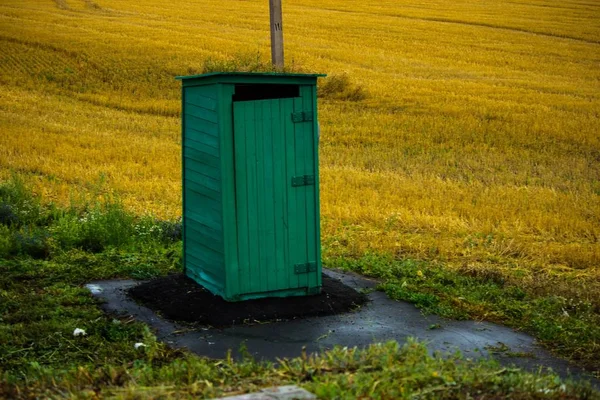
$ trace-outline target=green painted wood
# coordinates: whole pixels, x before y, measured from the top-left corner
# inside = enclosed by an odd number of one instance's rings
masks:
[[[248,107],[244,108],[244,120],[241,122],[246,124],[246,159],[240,160],[239,164],[243,166],[245,160],[246,168],[244,172],[248,188],[246,202],[248,210],[248,238],[249,242],[248,259],[248,274],[240,278],[247,281],[247,288],[245,292],[260,292],[260,278],[255,271],[255,267],[260,254],[260,250],[255,241],[258,236],[258,202],[256,190],[257,184],[257,165],[259,161],[256,150],[256,128],[257,123],[253,105],[247,102]],[[237,205],[243,207],[241,198]],[[234,110],[236,105],[241,103],[235,103]]]
[[[190,266],[191,266],[190,270],[191,274],[189,276],[198,281],[197,277],[199,278],[203,285],[209,285],[217,287],[220,291],[224,289],[224,281],[222,276],[213,272],[204,266],[208,265],[207,261],[201,260],[195,257],[193,253],[187,255],[189,259]]]
[[[223,234],[225,245],[225,262],[226,266],[225,277],[225,298],[233,300],[239,297],[240,291],[240,282],[238,260],[237,235],[237,216],[236,203],[235,172],[236,166],[235,162],[234,145],[235,140],[233,126],[233,110],[232,97],[234,93],[234,87],[231,85],[218,85],[219,101],[218,105],[221,158],[222,162],[222,195],[223,213],[222,218],[224,229]]]
[[[317,226],[319,222],[317,205],[318,189],[318,185],[314,184],[306,186],[305,191],[306,196],[307,230],[306,242],[307,244],[307,262],[316,264],[321,261],[317,253],[317,245],[320,243]],[[312,118],[303,120],[299,127],[303,130],[302,134],[305,139],[304,158],[304,167],[307,174],[315,178],[317,170],[314,160],[317,156],[318,148],[314,133],[316,128]],[[314,105],[312,87],[304,85],[300,89],[300,93],[303,100],[303,105],[304,113],[308,112],[314,116],[316,112]],[[313,288],[320,286],[317,276],[317,271],[320,278],[321,269],[319,265],[314,271],[306,273],[307,281],[307,287]]]
[[[194,129],[187,129],[189,136],[183,140],[183,146],[187,149],[189,148],[204,152],[210,155],[214,155],[220,159],[220,153],[219,146],[218,137],[210,135],[205,134],[201,132],[194,131]]]
[[[191,266],[190,270],[194,271],[197,276],[205,275],[210,283],[224,288],[224,283],[225,283],[223,275],[224,268],[224,264],[220,264],[205,257],[205,253],[198,251],[192,247],[188,254]]]
[[[190,191],[201,194],[204,196],[214,199],[220,202],[221,196],[221,192],[212,190],[196,182],[190,180],[186,178],[183,182],[183,185],[185,185],[186,191]]]
[[[196,183],[204,186],[211,190],[216,191],[220,191],[221,188],[220,181],[212,177],[203,174],[193,170],[189,167],[187,167],[186,174],[186,179],[196,182]]]
[[[267,208],[265,192],[265,162],[268,155],[264,154],[263,144],[266,138],[271,133],[264,130],[264,120],[266,117],[266,110],[268,101],[257,101],[254,102],[255,121],[255,133],[254,142],[256,154],[255,188],[254,190],[256,201],[255,205],[257,213],[256,222],[256,226],[257,240],[251,242],[258,248],[258,257],[251,261],[253,266],[252,271],[253,279],[257,282],[258,292],[268,291],[267,283],[268,278],[264,273],[265,269],[269,267],[267,263],[269,243],[266,233],[266,218]]]
[[[278,100],[267,100],[259,102],[262,104],[262,132],[261,136],[262,154],[262,171],[259,188],[262,197],[261,206],[263,213],[261,220],[263,224],[261,231],[261,236],[265,238],[263,245],[264,254],[261,254],[261,271],[262,281],[265,286],[262,290],[269,291],[279,287],[279,283],[277,277],[275,230],[274,222],[276,209],[274,201],[275,193],[273,189],[274,183],[273,164],[273,160],[276,156],[273,152],[273,139],[275,135],[279,135],[281,130],[279,126],[273,126],[273,121],[276,117],[273,112],[277,108]]]
[[[214,250],[198,239],[198,238],[194,237],[192,238],[188,238],[189,252],[193,255],[198,259],[206,261],[208,263],[203,267],[212,272],[216,276],[224,276],[225,271],[224,266],[223,258],[223,254],[219,252]]]
[[[188,253],[189,261],[193,268],[192,269],[198,276],[204,274],[210,279],[206,279],[211,283],[223,287],[224,287],[224,282],[223,277],[224,265],[219,263],[215,264],[213,261],[206,259],[204,253],[198,251],[192,247],[191,247]]]
[[[224,271],[224,264],[216,264],[212,261],[205,258],[204,253],[196,251],[193,247],[188,251],[187,258],[188,256],[191,269],[198,276],[205,274],[209,277],[208,281],[213,284],[217,285],[224,288],[224,281],[222,272]]]
[[[202,193],[197,192],[193,190],[188,189],[187,194],[189,205],[186,209],[192,208],[197,209],[210,209],[218,213],[222,212],[221,202],[216,199],[207,196]]]
[[[195,222],[197,223],[189,225],[189,229],[194,231],[195,234],[201,236],[206,237],[210,237],[213,243],[215,243],[215,249],[222,248],[223,250],[220,252],[224,252],[224,240],[223,237],[218,230],[215,229],[196,221]]]
[[[283,298],[293,296],[306,296],[307,292],[306,288],[293,288],[289,289],[274,291],[263,293],[259,293],[241,294],[236,297],[236,301],[241,301],[271,297]]]
[[[186,108],[186,115],[191,116],[200,120],[208,122],[214,124],[216,124],[218,120],[217,113],[213,110],[208,109],[189,103],[191,102],[186,102],[185,106]]]
[[[204,145],[200,143],[194,143],[193,146],[195,147],[187,147],[185,153],[184,157],[191,159],[199,163],[219,169],[220,169],[220,159],[217,152],[212,148],[208,146]]]
[[[188,223],[193,223],[195,222],[206,226],[217,231],[221,232],[223,228],[222,226],[221,213],[217,211],[206,208],[202,209],[198,209],[198,207],[194,207],[187,203],[187,207],[184,211],[187,215],[188,219]]]
[[[273,269],[277,284],[283,287],[290,287],[290,275],[287,266],[289,266],[289,257],[287,256],[285,243],[286,243],[287,220],[286,211],[287,186],[285,170],[285,158],[281,156],[285,154],[285,136],[284,123],[285,103],[284,99],[280,99],[273,102],[273,107],[271,117],[271,130],[273,134],[271,151],[273,155],[272,160],[273,181],[272,185],[273,189],[273,208],[274,216],[273,220],[274,232],[274,242],[275,248],[274,261],[275,265]]]
[[[314,276],[315,285],[311,289],[311,294],[316,294],[321,292],[322,284],[322,264],[321,241],[320,216],[320,196],[319,157],[319,151],[320,129],[318,122],[317,91],[316,85],[310,85],[310,94],[306,93],[312,101],[313,117],[313,130],[312,134],[314,147],[313,150],[313,166],[315,183],[314,204],[315,204],[314,213],[315,227],[316,231],[313,239],[315,243],[317,270]]]
[[[191,233],[192,237],[201,242],[205,246],[222,255],[224,255],[224,244],[222,240],[219,235],[211,234],[207,234],[206,231],[210,231],[214,232],[214,230],[199,224],[194,224],[187,227]]]
[[[289,192],[290,182],[289,176],[296,170],[296,166],[290,162],[291,172],[287,174],[288,164],[283,156],[287,150],[294,159],[296,153],[294,127],[289,121],[293,106],[292,99],[277,99],[234,103],[234,122],[237,169],[236,176],[237,192],[239,265],[241,280],[247,282],[244,288],[246,293],[267,292],[298,287],[299,278],[294,270],[294,259],[306,262],[306,251],[294,241],[304,242],[306,236],[303,229],[305,213],[300,216],[295,215],[299,206],[288,207],[288,197],[296,198],[304,210],[305,198],[296,196]],[[294,223],[290,230],[290,220]],[[289,148],[286,148],[286,135]],[[282,118],[283,113],[288,118]]]
[[[297,147],[295,131],[295,125],[290,116],[294,110],[294,99],[283,99],[284,105],[282,112],[284,115],[283,121],[284,125],[286,176],[286,194],[285,198],[287,211],[286,214],[287,221],[286,244],[288,255],[288,265],[286,265],[286,270],[291,270],[295,264],[301,263],[305,262],[303,252],[302,246],[298,244],[302,227],[298,225],[298,213],[302,211],[299,207],[299,198],[297,188],[291,186],[291,181],[293,177],[297,175],[296,159]],[[298,275],[290,273],[288,277],[288,287],[300,287],[300,280]]]
[[[312,74],[302,73],[293,73],[271,72],[211,72],[207,73],[188,76],[177,76],[174,78],[178,80],[195,79],[204,79],[214,77],[243,77],[246,81],[253,80],[259,80],[260,82],[264,82],[266,78],[274,77],[279,79],[279,80],[298,77],[303,78],[324,77],[328,75],[324,74],[320,74],[316,73]]]
[[[293,289],[299,287],[297,277],[293,272],[294,256],[297,252],[297,248],[291,239],[291,236],[295,230],[294,218],[295,210],[294,196],[292,196],[290,180],[294,172],[292,167],[294,158],[293,126],[290,122],[290,117],[293,107],[293,99],[279,99],[279,114],[277,119],[281,127],[279,132],[276,135],[275,145],[277,149],[273,153],[277,170],[280,171],[277,185],[278,191],[276,194],[281,205],[277,207],[278,211],[277,218],[280,222],[278,226],[278,234],[276,238],[283,242],[282,245],[284,264],[277,267],[280,271],[279,280],[279,285],[281,289],[286,288]]]
[[[269,251],[273,244],[269,242],[268,231],[268,225],[267,215],[269,211],[268,199],[265,192],[266,188],[266,173],[265,162],[270,155],[264,153],[264,143],[268,141],[268,137],[271,133],[265,130],[265,119],[268,118],[269,110],[269,101],[258,101],[254,103],[255,105],[255,143],[257,157],[256,180],[256,186],[255,190],[256,196],[257,218],[257,231],[259,240],[255,242],[258,248],[258,258],[254,263],[254,272],[260,292],[269,291],[269,277],[266,273],[270,266],[269,263],[270,256]]]
[[[215,97],[209,97],[214,95],[217,93],[208,92],[201,93],[192,91],[187,97],[186,103],[183,104],[189,103],[209,110],[217,111],[217,101]]]
[[[223,273],[225,263],[223,254],[222,235],[221,173],[220,169],[218,119],[216,109],[217,85],[207,85],[207,86],[184,88],[182,120],[183,133],[182,144],[184,211],[184,254],[186,274],[205,286],[218,290],[224,286]]]
[[[320,238],[318,190],[318,159],[316,93],[316,75],[260,74],[212,74],[207,76],[183,79],[182,109],[182,150],[184,213],[184,256],[187,275],[213,292],[231,301],[272,296],[303,295],[316,292],[321,286]],[[236,83],[251,84],[300,84],[300,97],[232,102]],[[303,177],[303,186],[292,186],[293,177]],[[297,265],[311,266],[298,269]]]
[[[214,84],[209,85],[203,85],[203,87],[192,87],[186,88],[186,101],[192,100],[196,98],[205,98],[217,100],[218,96],[218,86]]]
[[[202,273],[201,267],[194,268],[190,268],[186,270],[186,275],[195,281],[199,283],[213,294],[220,296],[224,298],[226,297],[224,289],[224,281],[221,279],[217,279],[209,275]],[[192,265],[191,261],[189,265]]]
[[[238,285],[240,293],[252,292],[251,283],[247,278],[250,274],[250,255],[249,240],[250,235],[249,228],[248,187],[248,168],[249,159],[247,145],[248,147],[248,129],[254,121],[247,119],[246,103],[235,103],[234,108],[235,147],[236,173],[236,198],[238,245]]]
[[[186,128],[189,132],[191,137],[195,137],[192,132],[197,132],[198,136],[211,135],[216,138],[219,137],[217,124],[187,112],[185,112],[186,118]],[[214,146],[218,148],[218,144]]]
[[[185,112],[181,112],[182,117],[181,126],[181,138],[182,146],[181,150],[182,166],[181,165],[182,182],[185,181],[185,177],[186,165],[185,160],[186,148],[185,144],[186,132],[186,123]],[[185,275],[188,275],[189,268],[188,268],[186,252],[186,241],[188,225],[185,218],[185,214],[183,211],[182,222],[182,261]],[[191,91],[182,87],[181,92],[181,107],[183,111],[185,108],[186,94]],[[184,211],[187,203],[186,188],[184,184],[182,184],[181,195],[182,193],[182,207]]]
[[[307,196],[307,186],[292,187],[296,197],[296,215],[295,213],[297,232],[296,230],[295,244],[299,249],[299,257],[294,264],[303,264],[309,262],[308,246],[307,239],[308,234],[307,229],[307,219],[308,219],[306,202]],[[305,124],[301,122],[295,123],[293,122],[295,142],[295,176],[300,175],[308,175],[311,173],[306,168],[307,161],[306,154],[307,142]],[[304,99],[300,97],[294,99],[293,112],[304,112]],[[308,287],[308,278],[306,273],[298,274],[298,283],[299,287]]]
[[[193,171],[219,181],[220,181],[221,177],[221,169],[210,165],[203,163],[201,158],[188,157],[186,154],[187,161],[186,159],[188,171]],[[220,184],[218,187],[220,188]]]
[[[326,75],[316,74],[290,74],[268,73],[213,73],[193,76],[185,76],[177,77],[177,79],[182,80],[183,87],[196,87],[205,85],[224,84],[234,84],[238,83],[247,84],[296,84],[300,85],[311,84],[316,84],[317,77],[323,77]]]

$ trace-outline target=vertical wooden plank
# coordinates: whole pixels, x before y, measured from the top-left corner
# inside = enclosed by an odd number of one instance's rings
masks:
[[[258,268],[260,255],[257,241],[260,236],[258,225],[257,211],[258,207],[257,190],[257,165],[258,163],[256,141],[257,132],[256,109],[255,102],[248,102],[245,115],[247,152],[246,166],[248,177],[248,211],[249,265],[249,275],[244,279],[247,279],[249,288],[248,293],[260,291],[260,271]]]
[[[284,113],[285,151],[286,175],[287,198],[286,205],[287,231],[286,240],[287,254],[289,255],[288,264],[288,286],[291,288],[298,288],[300,283],[299,275],[295,274],[294,269],[295,264],[305,262],[302,254],[302,250],[298,243],[300,236],[298,232],[298,218],[297,187],[291,187],[291,179],[297,174],[296,161],[296,143],[294,123],[292,122],[291,115],[294,110],[294,102],[290,99],[284,99],[285,103]]]
[[[234,112],[233,116],[234,120],[235,144],[235,159],[236,195],[237,227],[238,233],[237,237],[238,247],[238,284],[240,293],[246,293],[248,289],[249,261],[248,216],[248,180],[247,169],[245,163],[247,159],[246,126],[245,120],[246,116],[246,108],[245,103],[234,103]]]
[[[257,206],[255,210],[257,214],[256,220],[258,233],[257,237],[258,257],[257,262],[254,268],[256,272],[260,291],[263,292],[267,290],[267,276],[265,275],[266,269],[266,255],[267,251],[265,231],[265,217],[267,212],[265,202],[264,161],[265,159],[263,143],[265,134],[264,129],[264,124],[266,109],[266,101],[255,101],[256,119],[255,143],[256,153],[256,175],[257,179],[256,192]]]
[[[233,105],[231,100],[234,89],[232,85],[220,84],[218,85],[204,86],[215,93],[218,100],[217,108],[219,125],[219,139],[221,166],[222,219],[224,248],[224,278],[225,296],[229,298],[239,295],[239,275],[237,245],[237,220],[235,202],[236,193],[235,180],[234,130],[232,117],[233,113]]]
[[[287,219],[285,215],[287,192],[287,183],[285,171],[285,136],[283,100],[277,100],[273,102],[272,118],[272,130],[273,136],[271,153],[273,160],[273,197],[274,225],[275,269],[274,273],[276,280],[276,286],[283,288],[289,288],[287,268],[289,268],[288,261],[285,236],[286,231]]]
[[[265,245],[264,252],[263,276],[265,277],[266,290],[270,291],[280,289],[277,285],[276,251],[274,219],[275,219],[275,203],[273,160],[275,156],[272,151],[273,147],[273,138],[280,130],[273,126],[274,114],[277,109],[277,100],[266,100],[264,103],[263,124],[262,135],[263,155],[262,164],[264,168],[263,178],[262,180],[264,184],[263,190],[265,213],[264,211],[263,240]]]
[[[295,245],[300,249],[300,263],[306,263],[310,261],[307,251],[307,224],[306,193],[309,186],[301,186],[293,188],[296,192],[296,213],[295,217],[297,226],[297,241]],[[295,151],[295,166],[297,175],[308,175],[306,155],[307,140],[306,135],[306,122],[294,123]],[[294,98],[294,112],[300,112],[304,111],[304,106],[303,97]],[[299,287],[308,287],[308,273],[302,273],[298,275],[298,283]]]
[[[322,287],[322,270],[321,247],[320,207],[320,178],[319,169],[320,127],[318,121],[317,88],[316,81],[311,87],[311,92],[310,96],[314,100],[312,105],[314,118],[313,125],[313,135],[314,147],[313,151],[314,157],[313,161],[314,165],[315,181],[315,191],[314,196],[315,212],[314,216],[316,232],[315,235],[316,257],[317,266],[316,279],[316,287]]]
[[[181,147],[182,169],[182,182],[185,182],[186,178],[186,167],[185,160],[186,148],[185,144],[186,133],[185,129],[186,125],[185,114],[186,88],[182,85],[181,120]],[[186,246],[186,237],[187,217],[185,212],[186,202],[186,188],[184,184],[182,184],[182,245],[183,249],[182,254],[182,261],[184,269],[184,274],[187,274],[187,270],[188,268],[186,260],[187,247]]]
[[[305,196],[306,214],[306,232],[307,254],[308,262],[318,262],[316,245],[317,237],[317,226],[315,197],[317,192],[317,180],[314,185],[306,186]],[[305,141],[305,145],[303,149],[305,173],[316,177],[317,173],[314,162],[315,152],[315,147],[314,122],[317,118],[313,118],[313,121],[302,122],[302,134]],[[303,99],[303,105],[304,111],[310,111],[314,113],[312,91],[312,86],[305,85],[300,87],[300,93]],[[311,288],[318,286],[317,276],[320,272],[318,268],[316,272],[309,272],[307,275],[307,285]]]

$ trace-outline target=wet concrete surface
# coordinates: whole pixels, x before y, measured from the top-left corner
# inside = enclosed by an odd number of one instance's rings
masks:
[[[563,377],[584,378],[591,381],[596,388],[600,388],[600,381],[564,360],[556,358],[535,343],[535,338],[500,325],[484,322],[447,320],[433,315],[424,315],[410,303],[392,300],[384,293],[375,291],[369,293],[370,302],[356,311],[344,314],[251,325],[242,325],[221,329],[207,327],[191,329],[187,326],[162,319],[151,310],[138,304],[127,296],[126,290],[142,282],[129,280],[96,281],[86,285],[93,295],[104,300],[103,307],[106,312],[129,315],[152,326],[158,339],[176,348],[186,348],[197,354],[212,358],[224,358],[231,348],[233,358],[241,359],[240,349],[243,344],[256,359],[273,361],[279,358],[299,356],[304,346],[309,354],[333,348],[337,345],[351,347],[364,347],[374,343],[394,340],[404,344],[410,336],[425,342],[431,351],[452,352],[459,350],[465,357],[476,358],[492,356],[504,365],[513,365],[529,370],[537,370],[540,366],[549,367]],[[373,289],[377,286],[376,282],[355,274],[324,270],[325,274],[341,280],[345,284],[357,290]]]

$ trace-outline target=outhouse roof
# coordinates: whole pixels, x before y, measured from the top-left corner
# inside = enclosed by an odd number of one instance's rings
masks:
[[[214,72],[212,73],[188,76],[177,76],[176,79],[183,81],[184,85],[200,85],[216,83],[289,83],[289,84],[305,82],[308,80],[314,81],[319,77],[325,77],[327,74],[312,74],[290,73],[262,72],[264,73],[236,72]]]

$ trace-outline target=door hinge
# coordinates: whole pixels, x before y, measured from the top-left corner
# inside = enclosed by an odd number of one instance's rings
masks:
[[[290,115],[292,115],[292,121],[295,123],[311,121],[313,121],[313,112],[294,112]]]
[[[294,270],[296,274],[300,274],[304,273],[315,272],[317,271],[317,263],[315,262],[311,262],[307,263],[303,263],[297,264],[294,266]]]
[[[292,177],[292,186],[294,187],[303,186],[314,185],[315,183],[315,179],[314,175],[305,175],[301,176],[298,176]]]

